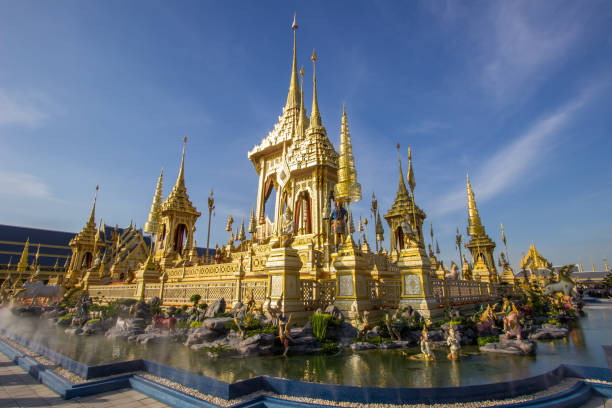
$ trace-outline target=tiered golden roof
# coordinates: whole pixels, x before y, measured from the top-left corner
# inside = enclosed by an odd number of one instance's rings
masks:
[[[189,199],[185,185],[184,174],[184,167],[185,147],[187,139],[185,136],[184,141],[180,168],[176,183],[171,192],[162,205],[162,213],[169,211],[176,211],[190,214],[198,217],[201,215]]]
[[[357,176],[352,148],[345,107],[343,107],[341,130],[340,152],[338,174],[338,181],[335,187],[335,199],[348,202],[356,202],[361,200],[361,186],[357,181]]]
[[[552,264],[537,251],[534,244],[532,243],[529,248],[528,252],[522,260],[520,265],[521,269],[546,269],[550,268]]]
[[[477,261],[481,256],[489,271],[493,274],[492,278],[493,282],[497,280],[497,273],[493,252],[496,245],[486,233],[480,218],[471,184],[468,175],[467,178],[468,216],[468,224],[467,231],[471,238],[467,246],[471,253],[474,260],[474,277],[476,277]]]
[[[160,173],[157,185],[155,194],[153,200],[148,218],[148,220],[145,224],[144,228],[144,232],[152,235],[156,234],[159,227],[159,223],[161,222],[162,203],[163,195],[162,197],[163,168]]]
[[[93,246],[96,238],[97,228],[96,230],[95,213],[96,208],[97,194],[100,187],[96,186],[96,191],[94,197],[93,203],[89,218],[82,230],[70,241],[69,245],[72,246],[80,244]]]

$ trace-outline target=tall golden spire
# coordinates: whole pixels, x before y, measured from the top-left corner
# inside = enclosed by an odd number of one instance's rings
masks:
[[[17,266],[17,271],[22,272],[23,272],[27,269],[28,265],[29,247],[29,236],[23,248],[22,254]]]
[[[397,196],[404,195],[409,196],[406,186],[403,173],[401,160],[400,151],[400,143],[397,143],[398,156],[399,170],[399,183]]]
[[[173,189],[174,193],[185,193],[186,191],[185,183],[184,178],[184,164],[185,150],[187,138],[186,135],[183,139],[183,146],[181,162],[180,168],[176,183]]]
[[[348,126],[345,105],[343,108],[341,131],[340,152],[338,174],[338,181],[335,187],[335,199],[347,202],[356,202],[361,200],[361,186],[357,181],[357,177],[354,160],[350,135]]]
[[[148,220],[145,224],[144,228],[144,232],[153,235],[157,233],[157,231],[161,217],[162,194],[163,172],[163,167],[159,176],[155,193],[148,218]]]
[[[480,218],[476,204],[474,195],[469,179],[469,173],[467,176],[467,184],[468,206],[468,234],[472,236],[483,235],[485,231]]]
[[[94,198],[92,208],[88,222],[88,224],[96,225],[95,224],[95,211],[97,198],[97,194],[100,186],[96,185]]]
[[[304,85],[303,87],[304,70],[303,65],[300,70],[301,83],[300,102],[300,109],[298,121],[298,133],[300,137],[303,137],[306,126],[306,113],[304,105]]]
[[[318,104],[316,84],[316,66],[317,56],[313,48],[313,53],[311,57],[313,64],[313,94],[312,107],[310,119],[310,128],[318,128],[322,126],[322,122],[319,110]],[[344,120],[345,115],[342,119]]]
[[[300,89],[298,79],[297,63],[296,48],[296,32],[298,28],[296,19],[296,15],[294,13],[294,19],[292,24],[292,28],[294,36],[293,53],[292,71],[291,73],[290,86],[286,104],[285,109],[295,108],[299,108],[299,97]]]

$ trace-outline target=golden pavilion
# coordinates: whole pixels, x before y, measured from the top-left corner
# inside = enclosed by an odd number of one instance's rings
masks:
[[[238,227],[230,215],[227,225],[229,240],[212,254],[198,252],[194,239],[196,223],[201,215],[187,193],[185,167],[187,139],[184,139],[178,176],[168,196],[163,200],[163,174],[159,175],[147,222],[142,231],[132,227],[108,232],[104,222],[95,223],[96,197],[85,227],[68,242],[72,252],[63,284],[80,287],[101,301],[125,298],[148,300],[158,296],[167,305],[187,303],[193,294],[200,294],[204,303],[223,298],[230,305],[251,298],[260,303],[269,298],[280,305],[283,311],[298,315],[332,304],[348,314],[409,306],[427,316],[439,316],[447,303],[466,309],[498,297],[499,279],[493,256],[495,244],[487,235],[479,215],[471,185],[467,180],[469,249],[474,263],[463,262],[463,278],[447,278],[443,265],[426,246],[422,231],[427,213],[415,203],[416,179],[409,147],[408,173],[404,176],[398,148],[398,191],[391,207],[383,216],[388,226],[390,252],[383,248],[384,230],[375,199],[372,204],[377,239],[374,250],[365,238],[354,241],[351,204],[362,199],[361,186],[357,179],[347,109],[342,110],[339,150],[332,145],[319,110],[316,71],[317,55],[313,51],[312,99],[309,113],[304,106],[304,69],[298,71],[297,44],[297,24],[294,19],[292,56],[289,89],[282,113],[270,132],[247,153],[257,175],[257,194],[246,232],[244,222]]]

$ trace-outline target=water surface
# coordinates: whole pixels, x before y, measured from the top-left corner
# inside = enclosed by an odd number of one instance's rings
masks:
[[[479,384],[518,379],[543,373],[552,369],[563,363],[596,366],[607,366],[601,345],[612,344],[612,325],[608,315],[612,316],[612,303],[586,305],[584,310],[586,314],[571,331],[568,338],[537,343],[537,354],[533,356],[518,356],[478,353],[477,347],[465,347],[461,350],[470,355],[459,361],[449,361],[446,357],[447,350],[436,350],[436,361],[430,362],[409,359],[409,355],[418,353],[419,349],[391,350],[372,350],[355,353],[347,350],[338,355],[328,356],[319,355],[282,357],[278,356],[242,358],[238,357],[210,358],[202,351],[194,351],[180,344],[143,345],[121,341],[111,341],[102,336],[69,336],[64,334],[62,328],[36,318],[16,318],[3,311],[0,320],[0,326],[29,338],[73,359],[89,365],[143,358],[229,382],[265,375],[284,378],[347,385],[372,386],[433,387]]]

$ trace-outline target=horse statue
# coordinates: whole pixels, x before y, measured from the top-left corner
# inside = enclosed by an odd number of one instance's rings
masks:
[[[167,318],[161,315],[154,315],[153,318],[153,328],[159,329],[160,334],[163,329],[167,329],[170,333],[174,333],[175,326],[177,319],[172,316]]]
[[[458,267],[456,263],[453,261],[451,264],[451,271],[445,275],[445,279],[449,279],[454,280],[458,279],[458,275],[459,275],[458,271]]]
[[[22,299],[28,298],[32,298],[31,305],[40,297],[50,299],[54,299],[57,303],[64,296],[66,289],[60,286],[50,285],[46,285],[40,282],[29,282],[25,281],[22,288],[26,290],[19,293],[18,297]]]

